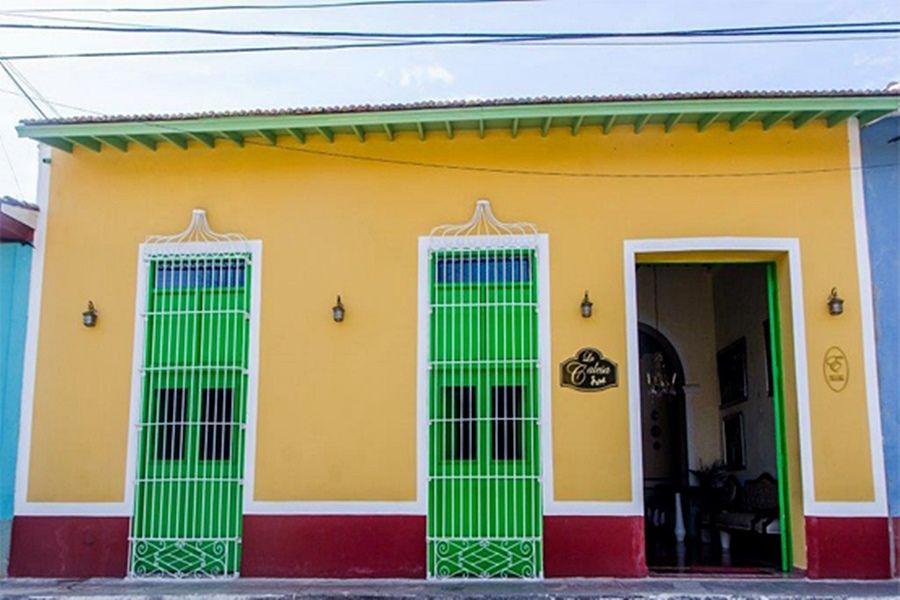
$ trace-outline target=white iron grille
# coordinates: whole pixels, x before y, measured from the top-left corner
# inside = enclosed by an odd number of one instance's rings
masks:
[[[138,458],[131,529],[129,571],[132,576],[237,576],[240,564],[244,443],[247,403],[251,263],[249,252],[227,250],[213,253],[154,253],[147,255],[147,289],[141,386],[141,414],[138,426]]]
[[[486,201],[480,201],[472,220],[464,225],[438,228],[439,237],[462,237],[448,244],[436,239],[430,252],[429,439],[428,571],[430,577],[540,577],[542,573],[542,509],[541,504],[539,367],[538,356],[538,303],[536,234],[529,225],[506,226],[495,219]],[[493,234],[489,245],[483,234]]]

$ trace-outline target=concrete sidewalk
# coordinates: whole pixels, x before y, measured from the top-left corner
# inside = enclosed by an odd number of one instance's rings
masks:
[[[441,597],[494,598],[510,599],[591,598],[638,600],[642,598],[739,600],[812,598],[824,599],[900,598],[900,581],[812,581],[801,579],[739,579],[655,578],[643,579],[566,579],[535,581],[474,581],[350,580],[238,579],[234,580],[150,580],[93,579],[83,580],[11,579],[0,580],[0,598],[116,598],[150,599],[179,598],[265,599],[312,599],[325,598],[364,599],[393,598],[420,599]]]

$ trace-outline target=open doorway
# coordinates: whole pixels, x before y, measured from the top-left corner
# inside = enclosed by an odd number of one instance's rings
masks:
[[[779,326],[773,264],[645,264],[637,266],[638,337],[647,565],[653,573],[777,573],[791,569],[783,449],[783,414],[778,343]]]

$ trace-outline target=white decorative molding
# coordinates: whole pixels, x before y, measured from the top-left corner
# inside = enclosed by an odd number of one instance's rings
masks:
[[[478,199],[472,216],[466,223],[436,226],[429,236],[436,237],[498,236],[512,235],[517,236],[524,236],[537,235],[537,229],[534,224],[525,222],[502,222],[494,215],[489,199]]]
[[[177,249],[189,245],[207,244],[216,243],[220,253],[241,252],[248,252],[247,238],[243,235],[238,233],[220,233],[213,230],[209,224],[206,211],[196,207],[192,212],[191,219],[187,227],[182,231],[173,235],[151,235],[146,238],[145,243],[155,248],[154,254],[167,254],[166,250],[170,249],[176,253],[182,253]]]

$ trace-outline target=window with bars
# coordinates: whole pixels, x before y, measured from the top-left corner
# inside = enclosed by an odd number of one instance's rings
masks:
[[[478,453],[478,438],[476,434],[477,413],[475,388],[470,386],[453,386],[445,388],[444,392],[445,404],[445,419],[450,423],[450,433],[445,440],[444,457],[448,460],[470,460],[475,459]]]
[[[201,414],[201,421],[199,455],[201,460],[230,460],[231,456],[232,426],[232,410],[233,390],[229,388],[213,388],[204,390]]]
[[[522,386],[497,386],[492,389],[493,418],[492,423],[492,443],[493,459],[498,460],[519,460],[523,459],[522,434],[522,410],[523,390]]]
[[[216,288],[238,288],[244,286],[245,268],[245,259],[221,259],[216,261],[202,260],[187,260],[179,262],[159,264],[156,269],[155,276],[155,288],[160,289],[193,289]]]
[[[446,460],[474,460],[478,458],[480,447],[479,423],[489,422],[491,454],[494,460],[521,460],[523,456],[522,414],[523,386],[494,386],[491,390],[490,416],[479,417],[477,397],[477,388],[473,386],[451,386],[444,389],[445,406],[444,414],[449,426],[449,432],[442,441],[444,446],[443,455]]]
[[[158,460],[182,460],[184,452],[184,436],[187,402],[187,390],[182,388],[164,388],[157,390],[157,399],[156,410],[157,418],[156,423],[158,430],[156,434],[155,455]]]
[[[530,256],[473,256],[449,257],[438,259],[436,266],[436,279],[438,284],[471,283],[487,284],[492,283],[527,283],[531,279]]]

